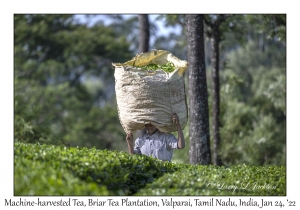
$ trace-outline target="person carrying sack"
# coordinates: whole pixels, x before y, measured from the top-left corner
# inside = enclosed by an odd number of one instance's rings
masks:
[[[152,51],[137,55],[132,59],[124,63],[113,63],[115,82],[115,88],[117,105],[120,122],[127,136],[126,137],[130,154],[142,154],[154,157],[164,161],[171,161],[174,149],[184,149],[185,143],[182,131],[187,124],[188,120],[188,114],[185,89],[184,74],[188,65],[187,61],[181,60],[176,57],[170,52],[163,50],[152,50]],[[133,142],[133,138],[132,133],[136,131],[146,128],[147,133]],[[171,134],[169,134],[178,131],[178,138]]]
[[[150,156],[159,159],[163,161],[167,161],[171,162],[172,157],[174,149],[183,149],[185,146],[185,141],[183,133],[180,124],[179,118],[177,114],[173,112],[172,119],[177,127],[178,137],[177,139],[173,134],[169,134],[159,131],[155,126],[150,123],[145,125],[147,133],[136,139],[134,144],[133,139],[132,133],[127,134],[126,139],[128,147],[129,154],[140,154]]]

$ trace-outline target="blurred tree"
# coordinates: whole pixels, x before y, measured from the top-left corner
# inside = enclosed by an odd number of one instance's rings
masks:
[[[276,36],[270,36],[268,30],[272,30],[273,22],[262,21],[263,15],[255,15],[252,18],[253,22],[249,22],[248,15],[230,15],[223,24],[220,25],[221,39],[219,46],[220,54],[220,76],[220,124],[225,127],[220,127],[220,134],[222,141],[220,155],[225,165],[240,164],[244,163],[254,165],[268,165],[272,164],[285,165],[286,125],[285,102],[286,98],[285,87],[286,47],[285,49],[285,41]],[[164,46],[168,46],[171,52],[173,47],[167,44],[174,38],[164,37],[160,43]],[[181,151],[174,153],[174,159],[176,158],[179,163],[181,159],[186,159]],[[213,104],[210,92],[212,85],[210,79],[208,81],[209,104]],[[212,54],[209,50],[212,44],[206,43],[207,50],[205,54],[211,59]],[[205,60],[209,70],[211,64],[211,60]],[[284,23],[281,27],[283,32],[286,29]],[[204,25],[206,31],[210,29],[207,25]],[[263,28],[260,24],[266,24]]]
[[[244,163],[251,165],[285,165],[286,131],[285,108],[285,74],[282,74],[281,70],[277,68],[267,69],[263,67],[256,72],[257,75],[254,77],[252,87],[254,91],[252,100],[248,102],[244,102],[239,99],[243,88],[246,84],[242,78],[230,70],[226,70],[226,79],[221,89],[222,100],[226,102],[222,106],[222,116],[221,118],[223,126],[220,130],[223,142],[221,149],[221,157],[225,164],[231,165]]]
[[[113,139],[122,139],[121,134],[122,129],[117,119],[117,113],[116,109],[110,111],[110,120],[104,120],[107,116],[101,110],[106,109],[107,105],[115,106],[113,97],[114,92],[113,73],[111,69],[111,62],[124,62],[132,56],[126,38],[109,27],[100,24],[90,27],[77,23],[72,15],[14,15],[14,67],[15,107],[14,111],[15,117],[15,141],[56,143],[62,139],[73,143],[73,145],[92,146],[103,148],[110,146]],[[108,126],[115,127],[112,138],[107,138],[107,132]],[[96,125],[98,129],[91,130],[89,125]]]
[[[132,54],[136,54],[138,53],[139,43],[139,24],[138,17],[137,15],[133,15],[133,16],[126,19],[122,16],[118,16],[117,20],[115,17],[115,15],[107,15],[107,17],[113,19],[114,21],[108,26],[111,27],[117,33],[121,34],[125,36],[129,44],[130,42],[130,50],[134,53]]]
[[[139,27],[139,54],[141,53],[148,52],[149,50],[150,31],[149,24],[149,19],[147,14],[140,14],[138,15]],[[145,134],[146,133],[146,129],[142,129],[144,130],[140,130],[136,131],[136,137],[139,137]]]
[[[165,27],[179,27],[179,29],[180,33],[176,33],[171,31],[168,35],[157,36],[154,42],[154,48],[158,49],[162,49],[170,51],[173,54],[178,57],[185,60],[187,59],[186,38],[184,35],[185,33],[185,15],[181,14],[162,14],[157,17],[157,20],[163,20],[164,22]]]
[[[205,33],[207,37],[210,41],[210,57],[212,72],[212,119],[212,126],[213,156],[213,160],[214,164],[219,166],[223,164],[219,154],[221,141],[219,130],[221,125],[220,124],[220,82],[219,78],[220,64],[220,45],[222,41],[226,38],[225,34],[229,32],[239,41],[239,44],[243,43],[243,38],[242,38],[245,33],[240,23],[243,18],[241,15],[219,14],[220,15],[212,14],[204,15],[205,29]]]
[[[262,14],[258,15],[246,15],[246,19],[247,19],[249,24],[253,25],[257,30],[258,33],[266,33],[268,39],[272,39],[275,38],[281,41],[285,42],[286,40],[286,14]]]
[[[206,82],[206,68],[205,61],[204,42],[203,19],[203,15],[186,15],[186,25],[187,47],[188,51],[189,73],[189,89],[190,123],[190,164],[200,164],[207,165],[211,163],[209,128],[208,103],[207,87]]]
[[[204,21],[207,26],[206,35],[210,38],[211,44],[211,54],[212,76],[212,94],[213,100],[212,98],[213,104],[212,110],[213,118],[212,128],[213,138],[213,160],[214,164],[218,166],[222,165],[219,153],[220,147],[220,135],[219,133],[220,121],[219,117],[220,113],[220,104],[219,71],[219,46],[221,39],[221,33],[220,28],[221,24],[225,22],[229,15],[225,15],[220,14],[220,15],[204,15]]]
[[[139,52],[139,41],[140,33],[139,20],[138,15],[128,15],[128,17],[124,17],[127,15],[106,15],[104,16],[108,18],[113,21],[108,25],[108,26],[118,33],[123,35],[126,36],[126,40],[130,43],[130,49],[133,53],[134,54],[138,54]],[[150,45],[150,37],[155,37],[155,36],[157,29],[155,24],[150,21],[149,20],[149,15],[147,15],[148,17],[149,35],[148,52],[151,48],[149,47]]]
[[[262,77],[264,73],[258,70],[263,67],[269,69],[274,67],[281,68],[283,73],[286,66],[286,51],[284,42],[279,42],[274,39],[267,39],[267,34],[260,34],[252,32],[257,29],[249,26],[248,30],[248,39],[249,39],[245,45],[229,52],[226,55],[226,69],[231,69],[245,81],[245,86],[240,90],[242,91],[239,100],[246,102],[252,99],[253,95],[251,88],[253,82],[254,76]],[[221,80],[221,83],[227,81]]]
[[[140,14],[138,15],[139,27],[139,53],[148,52],[149,50],[150,31],[149,26],[149,19],[147,14]]]
[[[251,38],[243,48],[240,48],[227,54],[228,61],[228,65],[221,75],[221,99],[223,102],[221,105],[221,124],[223,125],[220,131],[222,137],[221,156],[225,164],[236,164],[245,163],[251,165],[285,165],[286,131],[286,78],[285,74],[286,58],[286,51],[283,43],[279,42],[275,39],[268,39],[266,35],[261,37],[262,34],[256,34],[250,31]],[[264,44],[264,48],[260,47],[262,37]],[[248,30],[256,30],[249,26]]]

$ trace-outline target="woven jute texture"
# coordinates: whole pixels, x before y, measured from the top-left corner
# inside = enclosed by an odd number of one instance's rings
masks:
[[[188,118],[185,89],[183,74],[187,68],[187,62],[179,59],[167,51],[161,50],[154,50],[150,52],[137,55],[131,60],[125,63],[113,63],[115,70],[114,74],[115,78],[115,87],[119,118],[125,132],[127,133],[131,133],[137,130],[142,130],[147,123],[150,123],[157,127],[160,131],[169,133],[170,132],[177,131],[177,127],[173,124],[172,117],[172,113],[177,113],[180,120],[180,124],[182,129],[186,126]],[[154,63],[155,64],[163,65],[169,61],[175,64],[175,70],[171,73],[167,73],[162,70],[151,71],[147,71],[137,67]]]

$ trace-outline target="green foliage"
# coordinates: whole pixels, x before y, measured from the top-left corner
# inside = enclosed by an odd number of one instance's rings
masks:
[[[182,26],[186,25],[185,24],[185,15],[181,14],[169,14],[165,15],[159,15],[157,18],[157,20],[165,20],[165,25],[168,26],[174,26],[178,24]]]
[[[19,196],[40,196],[57,195],[61,196],[90,195],[109,195],[109,193],[105,186],[98,186],[97,183],[92,182],[88,181],[84,181],[77,177],[69,170],[65,168],[63,163],[56,162],[38,161],[34,161],[30,159],[22,157],[20,154],[19,156],[15,156],[14,173],[15,173],[14,180],[15,185],[14,191],[14,195]]]
[[[224,70],[220,71],[221,97],[221,114],[220,118],[222,126],[220,130],[221,140],[221,156],[224,164],[231,165],[245,163],[253,165],[285,165],[286,157],[286,94],[286,51],[284,41],[279,41],[278,37],[274,36],[270,36],[271,31],[277,28],[265,20],[275,18],[276,15],[265,16],[255,15],[247,15],[243,21],[245,26],[244,33],[246,35],[248,42],[243,42],[243,46],[233,45],[232,35],[226,33],[226,40],[223,41],[222,46],[235,46],[231,48],[226,47],[228,52],[223,54],[224,64]]]
[[[153,49],[164,49],[164,50],[172,52],[172,54],[185,60],[187,59],[186,37],[184,36],[185,32],[185,15],[181,14],[182,15],[176,14],[171,14],[163,15],[164,14],[157,16],[157,20],[163,20],[164,22],[165,27],[176,27],[177,32],[179,33],[176,33],[171,30],[169,35],[161,35],[153,34],[154,38],[155,37],[153,45]]]
[[[34,144],[14,143],[14,182],[19,184],[14,185],[14,196],[27,195],[66,195],[70,196],[79,195],[83,196],[94,195],[98,196],[101,195],[285,195],[285,184],[286,180],[285,171],[285,167],[272,166],[268,167],[239,166],[227,167],[206,166],[182,164],[176,164],[169,162],[163,162],[157,159],[141,155],[129,155],[128,153],[122,152],[74,147]],[[234,185],[240,187],[234,191],[231,189],[217,189],[217,183],[233,186]],[[274,189],[252,189],[256,186],[262,186],[265,185],[274,186]],[[247,188],[247,190],[241,188]]]
[[[220,130],[221,142],[221,146],[220,155],[224,165],[235,165],[245,163],[251,165],[286,165],[286,104],[285,106],[286,92],[285,71],[279,68],[268,68],[261,66],[256,69],[249,69],[251,66],[243,68],[244,71],[249,71],[249,74],[239,73],[237,63],[231,62],[229,63],[237,68],[231,69],[227,69],[220,74],[221,78],[221,113],[220,118],[221,126]],[[212,104],[212,99],[210,98],[209,103]]]
[[[25,121],[23,118],[18,115],[15,115],[14,118],[14,136],[16,141],[26,142],[26,140],[28,140],[32,138],[33,132],[33,127],[30,123],[26,122]]]
[[[77,24],[73,15],[14,15],[14,70],[15,132],[15,141],[30,142],[43,142],[55,144],[62,138],[75,145],[103,148],[110,148],[114,141],[123,139],[120,134],[121,128],[117,115],[114,93],[114,82],[111,64],[114,60],[125,61],[132,57],[126,37],[117,33],[114,28],[101,25],[90,26]],[[116,127],[113,133],[111,127]],[[108,120],[104,113],[108,113]],[[108,137],[108,133],[113,134]]]
[[[283,196],[286,195],[286,182],[285,167],[272,166],[266,167],[260,167],[240,165],[229,167],[207,166],[195,165],[188,168],[177,171],[171,174],[167,174],[157,180],[140,191],[135,195],[141,196],[150,195],[163,196],[169,195],[186,196],[197,196],[202,195],[217,196],[254,195],[279,195]]]
[[[276,37],[279,41],[285,41],[286,39],[286,14],[265,14],[261,15],[246,15],[246,20],[247,18],[248,23],[255,26],[256,30],[260,33],[266,33],[268,39],[271,39]]]
[[[180,167],[169,162],[164,162],[147,156],[131,155],[127,153],[114,151],[90,149],[86,148],[59,146],[50,145],[15,143],[14,149],[15,181],[19,185],[15,185],[15,195],[115,195],[129,195],[134,193],[139,189],[166,173],[173,172]]]
[[[131,44],[130,45],[129,49],[135,54],[141,53],[138,51],[139,45],[139,28],[138,15],[116,15],[111,14],[107,15],[102,15],[100,16],[105,16],[106,20],[111,20],[111,23],[108,24],[108,27],[113,28],[115,32],[126,36],[126,41]],[[150,37],[155,37],[157,33],[157,29],[156,24],[152,22],[149,20]],[[154,48],[150,48],[148,49],[152,49]],[[159,49],[161,48],[156,48]]]
[[[119,122],[119,118],[114,107],[104,107],[100,109],[93,106],[86,115],[78,116],[75,120],[73,129],[68,132],[63,139],[67,142],[72,146],[86,147],[90,148],[94,147],[99,148],[112,148],[116,149],[121,150],[126,147],[124,139],[124,131]]]
[[[170,73],[174,71],[175,70],[175,66],[172,62],[168,61],[167,63],[162,65],[156,64],[152,63],[154,64],[150,64],[143,66],[135,66],[141,68],[144,70],[146,70],[155,71],[160,69],[168,73]]]

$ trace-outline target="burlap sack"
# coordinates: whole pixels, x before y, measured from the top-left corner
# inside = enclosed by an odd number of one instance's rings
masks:
[[[187,67],[187,62],[177,58],[168,51],[158,50],[153,50],[151,52],[140,54],[135,57],[131,60],[125,63],[113,63],[115,70],[115,87],[118,110],[120,121],[126,133],[131,133],[137,130],[142,130],[145,124],[150,122],[157,127],[160,131],[167,132],[177,131],[177,127],[172,123],[172,113],[177,113],[180,120],[180,124],[182,129],[186,126],[188,117],[184,81],[183,74]],[[132,66],[141,66],[151,64],[151,63],[163,65],[169,61],[175,64],[176,69],[171,73],[167,73],[162,70],[148,71]]]

